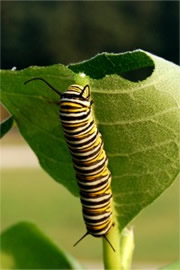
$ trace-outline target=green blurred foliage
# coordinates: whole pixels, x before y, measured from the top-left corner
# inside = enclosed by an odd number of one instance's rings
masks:
[[[83,221],[79,199],[71,195],[65,188],[54,181],[42,170],[37,168],[21,169],[13,168],[15,169],[3,169],[1,173],[2,177],[2,181],[1,185],[3,191],[2,195],[1,224],[2,229],[5,229],[19,221],[26,220],[30,221],[34,223],[46,233],[53,242],[62,247],[70,254],[82,263],[85,261],[101,261],[101,239],[96,238],[89,236],[76,247],[72,246],[82,235],[85,231],[85,226]],[[179,200],[178,196],[179,192],[179,184],[177,180],[155,203],[151,205],[136,218],[131,224],[134,228],[135,236],[135,252],[133,260],[133,265],[140,264],[158,264],[161,266],[172,263],[178,259],[179,253],[179,235],[178,210]],[[150,267],[134,267],[134,269],[153,269]],[[5,136],[2,140],[7,140]]]
[[[8,270],[16,269],[14,270],[21,269],[69,269],[79,269],[83,270],[83,267],[78,264],[68,253],[61,249],[56,246],[37,226],[32,223],[28,222],[19,222],[6,230],[1,234],[0,261],[2,269],[10,269]]]
[[[118,52],[132,50],[138,48],[144,49],[178,64],[179,43],[178,32],[178,1],[107,1],[105,2],[87,1],[4,1],[1,3],[2,9],[2,17],[1,21],[2,25],[2,68],[6,69],[15,66],[19,69],[32,65],[48,65],[56,63],[60,63],[67,64],[87,59],[102,51],[113,52]]]

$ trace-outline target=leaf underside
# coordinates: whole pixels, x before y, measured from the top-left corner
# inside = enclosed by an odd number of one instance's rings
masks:
[[[112,54],[104,53],[86,61],[66,67],[62,65],[55,65],[47,67],[32,67],[19,71],[2,71],[2,102],[12,114],[22,135],[27,141],[38,157],[41,165],[55,180],[62,184],[75,195],[79,194],[72,162],[64,139],[59,117],[58,96],[40,81],[35,81],[24,86],[25,81],[34,77],[41,77],[45,79],[62,92],[70,85],[82,80],[76,73],[83,72],[89,77],[89,81],[92,91],[92,98],[94,102],[94,114],[99,129],[102,134],[112,176],[112,186],[114,202],[117,215],[119,229],[121,230],[145,207],[157,198],[174,180],[179,171],[178,155],[179,151],[179,135],[180,117],[178,108],[180,101],[180,68],[174,64],[144,51],[137,51],[120,54]],[[136,74],[138,70],[145,74],[143,78]],[[133,71],[137,76],[132,79]]]
[[[0,124],[0,138],[1,138],[12,128],[13,124],[14,121],[12,116],[10,116],[10,117],[6,119],[1,123]]]

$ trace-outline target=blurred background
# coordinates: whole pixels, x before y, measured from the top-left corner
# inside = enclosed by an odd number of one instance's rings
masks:
[[[164,58],[177,64],[179,63],[179,1],[102,1],[96,2],[90,1],[1,1],[1,69],[10,69],[15,66],[18,70],[33,65],[45,66],[58,63],[67,64],[85,60],[99,53],[104,51],[117,53],[140,48]],[[2,230],[15,223],[24,220],[33,221],[59,245],[65,249],[91,269],[101,269],[101,240],[88,237],[75,248],[71,246],[84,233],[85,229],[82,219],[79,200],[75,198],[66,190],[50,178],[39,166],[36,158],[15,128],[2,139],[1,144],[2,153],[1,158],[1,182],[2,192],[1,225]],[[134,227],[136,247],[133,263],[133,269],[156,269],[160,266],[170,263],[178,259],[178,241],[179,237],[178,212],[178,183],[176,182],[163,195],[132,222]],[[6,111],[1,109],[1,120],[7,116]]]
[[[2,21],[1,36],[2,56],[1,63],[3,69],[11,69],[13,65],[20,69],[33,65],[49,65],[57,63],[69,64],[87,59],[94,56],[96,54],[104,51],[117,53],[140,48],[165,58],[176,63],[179,61],[179,34],[178,30],[179,9],[178,7],[179,1],[110,1],[103,2],[83,1],[34,1],[2,1]]]

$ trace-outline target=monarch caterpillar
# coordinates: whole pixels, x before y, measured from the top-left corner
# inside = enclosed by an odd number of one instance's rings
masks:
[[[65,138],[69,148],[72,157],[74,168],[76,172],[77,183],[80,189],[80,198],[82,205],[83,216],[87,231],[73,246],[77,245],[83,238],[89,234],[93,235],[95,237],[104,237],[114,251],[116,251],[106,236],[113,226],[112,215],[112,193],[110,185],[111,183],[111,174],[107,166],[108,162],[103,143],[101,134],[98,130],[93,117],[92,108],[93,101],[91,99],[89,84],[83,87],[78,85],[72,85],[63,93],[60,92],[51,85],[45,80],[41,78],[33,78],[25,82],[25,84],[35,80],[40,80],[47,84],[48,86],[60,96],[60,116]]]

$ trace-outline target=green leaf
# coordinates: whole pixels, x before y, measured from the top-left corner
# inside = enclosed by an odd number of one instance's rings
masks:
[[[112,186],[114,202],[117,215],[119,229],[121,230],[144,208],[158,197],[173,182],[179,171],[179,136],[180,116],[178,108],[180,101],[180,67],[163,59],[146,52],[140,50],[121,54],[112,54],[104,53],[82,63],[71,65],[67,68],[62,65],[56,65],[48,67],[33,67],[20,71],[2,71],[2,101],[14,117],[22,134],[38,157],[41,165],[54,179],[62,184],[77,196],[79,191],[75,179],[75,175],[71,159],[63,134],[59,119],[58,97],[52,90],[40,81],[34,81],[24,86],[25,81],[34,77],[41,77],[45,79],[60,91],[64,91],[71,83],[85,83],[78,73],[83,72],[87,74],[92,91],[92,97],[94,101],[94,113],[98,127],[103,136],[105,147],[109,161],[109,167],[112,173]]]
[[[1,238],[1,250],[0,248],[1,261],[0,259],[2,269],[83,269],[75,260],[64,251],[61,250],[53,243],[33,224],[25,222],[21,222],[11,227],[2,233]]]
[[[180,268],[180,262],[175,262],[177,263],[174,263],[165,267],[159,269],[162,270],[179,270]]]
[[[0,123],[0,138],[1,138],[12,128],[14,121],[13,117],[12,116],[8,118],[4,120],[4,121]]]
[[[73,64],[69,65],[69,68],[73,70],[76,73],[82,72],[94,79],[100,79],[108,75],[114,74],[121,75],[121,76],[128,72],[134,71],[140,69],[144,69],[148,67],[154,67],[154,64],[153,59],[151,59],[145,52],[138,50],[137,51],[124,53],[125,54],[113,54],[105,53],[99,54],[91,59],[77,64]]]

